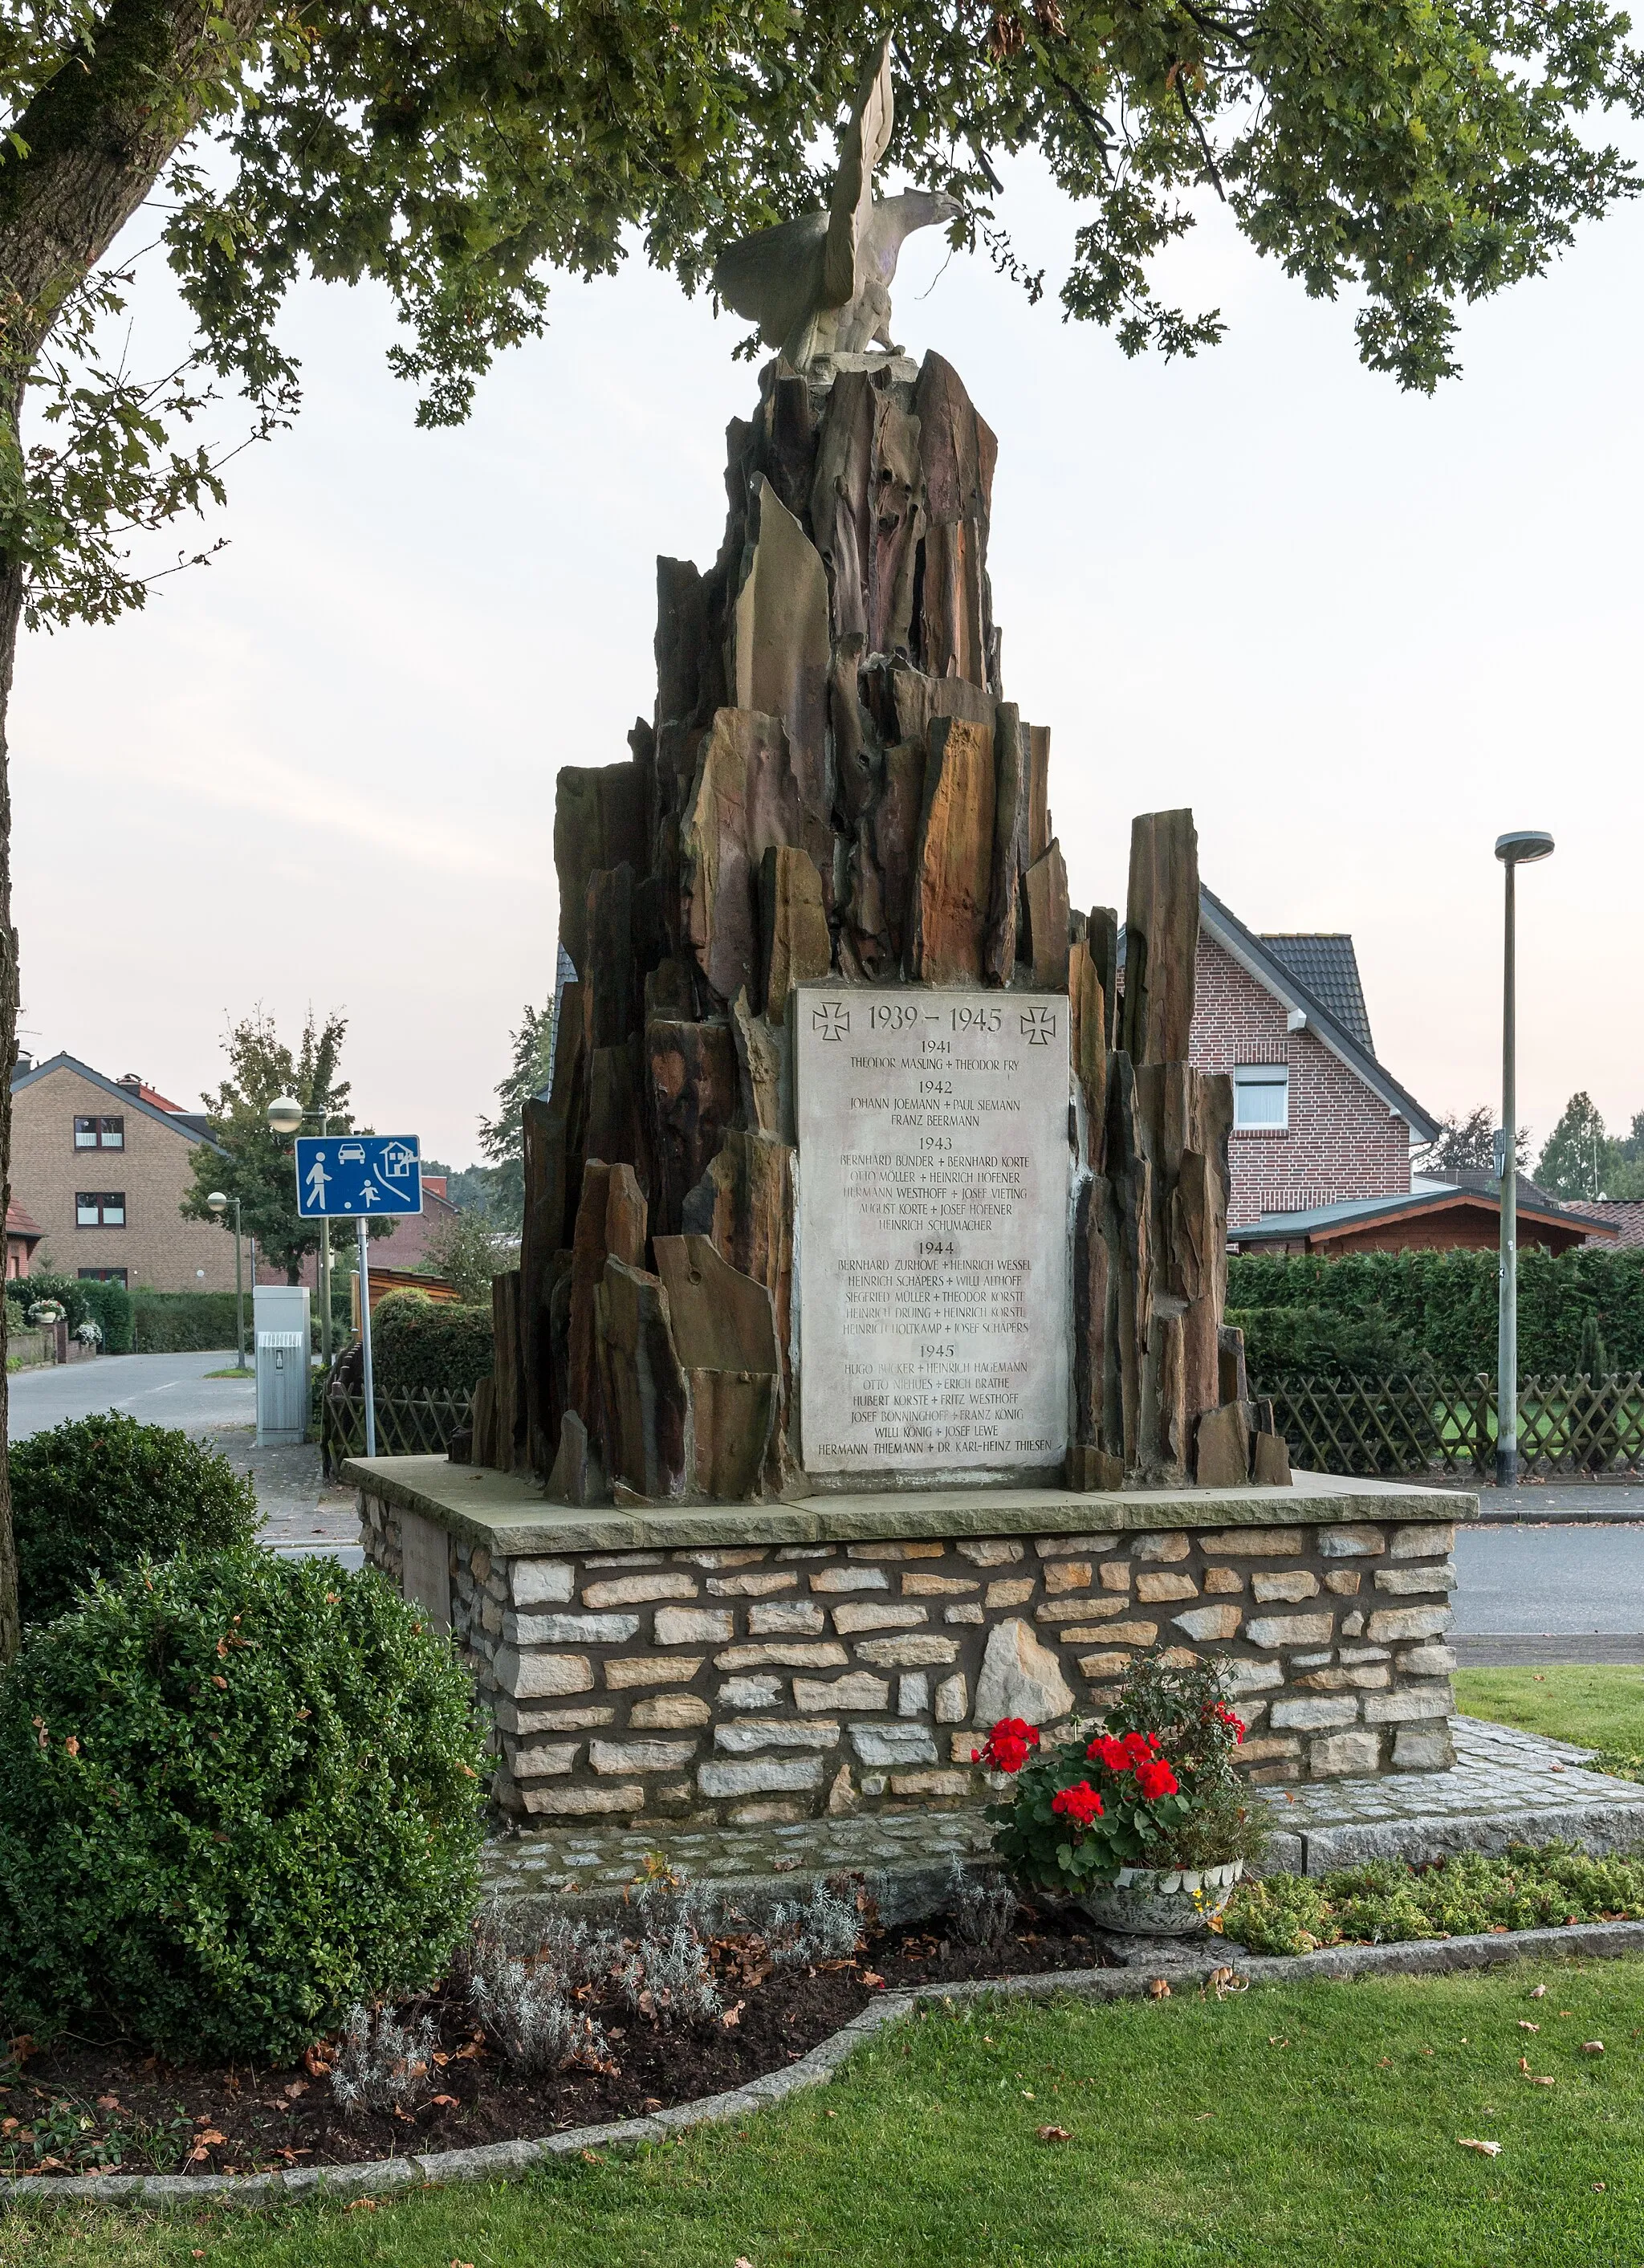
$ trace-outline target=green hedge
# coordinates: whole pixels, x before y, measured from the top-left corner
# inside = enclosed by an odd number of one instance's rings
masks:
[[[201,1351],[233,1349],[236,1343],[236,1296],[232,1292],[171,1292],[141,1290],[133,1294],[137,1352]],[[245,1296],[246,1329],[249,1341],[252,1328],[252,1299],[249,1286]]]
[[[1228,1309],[1326,1311],[1335,1315],[1364,1317],[1377,1309],[1391,1331],[1404,1336],[1448,1376],[1493,1370],[1496,1354],[1498,1262],[1493,1251],[1350,1255],[1339,1259],[1236,1256],[1228,1263]],[[1522,1251],[1519,1261],[1519,1363],[1522,1374],[1545,1376],[1579,1369],[1582,1326],[1589,1315],[1596,1319],[1614,1371],[1644,1371],[1644,1248],[1607,1249],[1587,1247],[1557,1256],[1537,1250]]]
[[[372,1355],[376,1389],[380,1395],[466,1394],[493,1368],[492,1319],[490,1307],[436,1300],[422,1292],[402,1291],[386,1294],[372,1310]]]
[[[13,1329],[27,1328],[25,1319],[27,1307],[39,1299],[55,1299],[64,1307],[70,1332],[87,1318],[96,1321],[102,1329],[104,1351],[110,1353],[131,1352],[134,1300],[126,1287],[116,1282],[83,1281],[77,1277],[41,1272],[6,1285],[6,1295],[10,1309],[8,1327]]]
[[[1430,1363],[1410,1333],[1396,1325],[1379,1304],[1373,1303],[1353,1312],[1320,1306],[1228,1308],[1227,1322],[1243,1329],[1250,1374],[1257,1381],[1298,1376],[1319,1378],[1337,1375],[1388,1378]]]

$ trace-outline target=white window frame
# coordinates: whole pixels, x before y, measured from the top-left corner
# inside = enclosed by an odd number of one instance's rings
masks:
[[[1233,1073],[1235,1097],[1234,1130],[1245,1132],[1283,1133],[1289,1131],[1289,1096],[1290,1070],[1287,1063],[1235,1064]],[[1271,1100],[1276,1093],[1280,1101],[1278,1115],[1246,1115],[1252,1102],[1271,1111]]]

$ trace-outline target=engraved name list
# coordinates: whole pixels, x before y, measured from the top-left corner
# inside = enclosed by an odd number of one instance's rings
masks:
[[[800,1204],[799,1262],[801,1427],[805,1469],[816,1475],[946,1474],[977,1480],[1059,1469],[1067,1441],[1069,1007],[1065,995],[807,984],[796,1003]]]

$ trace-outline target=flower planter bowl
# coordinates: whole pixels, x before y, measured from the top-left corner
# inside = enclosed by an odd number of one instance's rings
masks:
[[[1123,1867],[1112,1881],[1093,1885],[1078,1897],[1080,1907],[1099,1926],[1125,1934],[1164,1937],[1183,1935],[1205,1928],[1211,1918],[1222,1912],[1236,1883],[1244,1874],[1245,1860],[1240,1859],[1205,1869],[1169,1871]]]

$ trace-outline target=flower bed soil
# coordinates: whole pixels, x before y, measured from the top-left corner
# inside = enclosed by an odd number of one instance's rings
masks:
[[[943,1922],[866,1935],[855,1958],[805,1969],[770,1969],[758,1938],[720,1938],[712,1946],[716,1976],[735,2020],[704,2029],[666,2029],[629,2011],[614,1987],[579,1997],[602,2022],[617,2068],[521,2079],[483,2040],[466,1995],[443,1990],[405,2004],[402,2015],[434,2014],[439,2037],[429,2092],[401,2110],[344,2115],[331,2092],[324,2043],[291,2069],[173,2067],[127,2047],[67,2041],[8,2062],[0,2048],[0,2176],[107,2173],[210,2174],[318,2168],[528,2139],[685,2104],[784,2068],[838,2029],[881,1991],[1102,1966],[1094,1935],[1077,1914],[1023,1908],[1003,1943],[984,1951],[945,1934]]]

